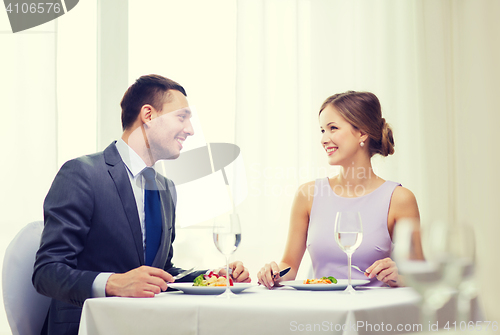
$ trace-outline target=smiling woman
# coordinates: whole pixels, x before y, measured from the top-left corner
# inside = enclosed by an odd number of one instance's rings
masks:
[[[348,91],[349,92],[333,95],[326,99],[320,109],[319,120],[322,136],[321,143],[326,152],[329,165],[340,165],[340,174],[331,178],[323,178],[302,185],[297,192],[293,204],[287,243],[282,260],[279,265],[273,262],[264,266],[258,274],[259,281],[267,287],[273,287],[275,281],[284,280],[271,278],[279,269],[290,266],[292,270],[285,280],[295,279],[304,253],[307,248],[311,257],[315,278],[330,276],[342,279],[346,275],[345,258],[343,252],[330,242],[334,234],[331,221],[337,212],[350,211],[360,212],[363,224],[364,240],[353,256],[355,264],[364,268],[372,286],[401,286],[402,282],[395,264],[390,258],[392,233],[397,220],[407,217],[420,217],[416,200],[412,192],[397,183],[383,180],[374,173],[370,158],[377,153],[386,156],[393,153],[394,140],[391,129],[384,123],[378,98],[373,93]],[[349,169],[357,170],[359,173],[348,173]],[[357,280],[365,277],[361,274],[356,274]],[[359,171],[370,171],[360,175]]]
[[[338,178],[333,178],[329,181],[332,188],[339,195],[347,197],[354,196],[350,192],[351,186],[357,191],[355,196],[361,196],[371,192],[382,185],[382,180],[376,176],[373,170],[370,159],[375,154],[386,156],[394,153],[394,141],[391,129],[382,116],[380,103],[378,99],[373,93],[349,91],[345,93],[336,94],[326,99],[319,112],[319,120],[322,137],[321,141],[327,155],[329,164],[342,166]],[[340,194],[335,189],[340,188]]]
[[[384,118],[382,118],[380,102],[374,94],[369,92],[358,92],[351,91],[344,93],[336,94],[326,99],[319,112],[320,118],[325,109],[334,109],[333,112],[338,114],[335,119],[343,118],[343,121],[349,123],[354,129],[363,133],[364,138],[362,142],[362,148],[368,141],[368,147],[370,155],[379,154],[383,156],[393,155],[394,151],[394,141],[391,127],[386,122]]]

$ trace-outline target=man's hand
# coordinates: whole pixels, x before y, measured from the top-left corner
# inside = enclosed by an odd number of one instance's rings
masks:
[[[248,269],[244,267],[242,262],[241,261],[237,261],[229,264],[229,268],[233,270],[232,271],[231,275],[234,281],[237,282],[242,282],[247,283],[251,282],[251,278],[250,278]],[[220,269],[218,274],[221,275],[225,275],[226,271],[225,267],[221,269]]]
[[[107,296],[136,297],[152,297],[168,288],[167,282],[174,282],[173,276],[161,269],[147,266],[142,266],[122,274],[112,274],[108,279],[105,290]]]

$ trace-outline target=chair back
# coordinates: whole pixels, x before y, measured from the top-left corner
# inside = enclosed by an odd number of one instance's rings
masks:
[[[36,253],[39,247],[41,234],[43,229],[43,220],[30,223],[23,228],[21,230],[10,243],[6,250],[3,264],[2,275],[2,280],[3,298],[8,321],[12,331],[13,335],[39,335],[47,315],[51,299],[38,293],[32,285],[32,277],[35,258]]]

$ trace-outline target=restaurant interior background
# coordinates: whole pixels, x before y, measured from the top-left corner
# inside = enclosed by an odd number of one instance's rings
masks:
[[[500,1],[494,0],[344,0],[188,0],[184,1],[120,0],[81,0],[76,7],[56,20],[13,35],[5,11],[0,10],[0,100],[3,129],[0,134],[3,160],[0,169],[3,185],[0,197],[0,264],[8,244],[20,229],[29,222],[42,219],[42,202],[59,167],[68,159],[101,150],[121,135],[119,102],[126,88],[142,74],[157,73],[178,81],[186,88],[190,104],[196,107],[206,141],[234,143],[240,147],[245,167],[248,190],[247,198],[237,208],[242,224],[242,243],[232,258],[242,260],[250,270],[253,282],[260,267],[271,260],[280,261],[287,234],[290,208],[296,188],[304,182],[335,173],[327,164],[320,142],[317,114],[322,101],[331,94],[351,90],[367,90],[375,93],[381,101],[384,116],[394,129],[396,153],[386,158],[374,158],[374,166],[382,178],[397,181],[415,193],[424,226],[442,219],[448,223],[467,222],[474,226],[477,246],[477,280],[487,320],[500,321],[498,265],[500,226],[498,141],[500,77]],[[213,244],[209,221],[178,230],[175,245],[175,265],[182,266],[216,267],[225,263]],[[2,303],[0,307],[0,334],[10,334]],[[306,253],[299,276],[307,273],[310,262]]]

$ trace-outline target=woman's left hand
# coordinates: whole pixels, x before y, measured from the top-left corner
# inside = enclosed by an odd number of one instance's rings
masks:
[[[396,264],[391,258],[386,258],[379,260],[375,261],[371,266],[366,269],[365,274],[368,278],[376,277],[378,280],[383,282],[392,287],[401,286],[401,281]]]

